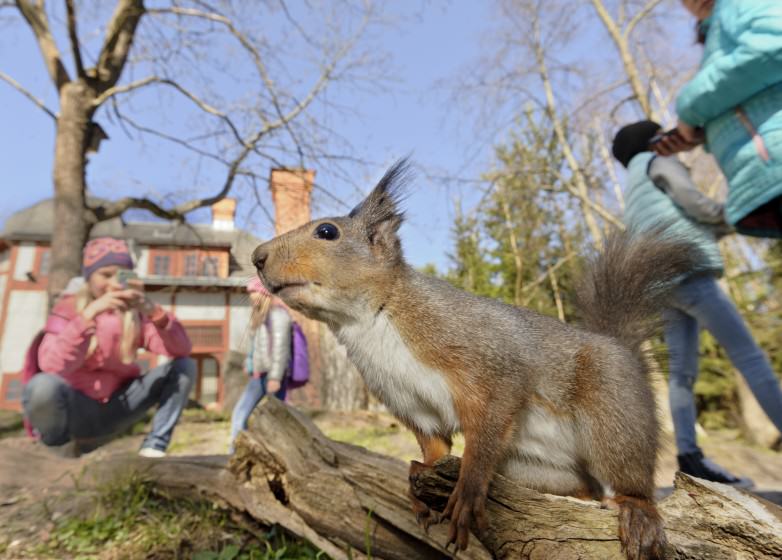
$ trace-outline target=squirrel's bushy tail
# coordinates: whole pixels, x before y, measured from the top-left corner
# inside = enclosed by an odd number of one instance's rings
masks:
[[[576,306],[583,324],[587,329],[616,338],[635,352],[639,351],[641,344],[653,334],[660,324],[660,312],[670,297],[673,289],[683,276],[703,269],[705,259],[701,250],[687,239],[670,233],[666,225],[646,232],[639,232],[632,230],[614,232],[607,237],[603,249],[593,258],[589,260],[576,288]]]

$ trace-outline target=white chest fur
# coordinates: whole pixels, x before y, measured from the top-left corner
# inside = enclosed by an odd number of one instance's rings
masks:
[[[421,363],[412,353],[384,312],[341,327],[336,333],[338,338],[346,347],[351,359],[361,373],[369,388],[394,415],[414,425],[425,434],[451,434],[460,428],[449,389],[443,374]]]

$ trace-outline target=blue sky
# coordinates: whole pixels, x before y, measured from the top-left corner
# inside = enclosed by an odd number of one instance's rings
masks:
[[[366,177],[356,179],[366,190],[392,161],[410,153],[415,163],[425,168],[411,187],[406,204],[408,220],[402,231],[406,254],[413,265],[434,263],[443,270],[447,264],[446,254],[450,249],[449,229],[452,219],[454,190],[441,182],[428,180],[424,174],[446,172],[474,178],[486,167],[492,152],[490,143],[476,146],[467,121],[461,122],[458,115],[443,110],[450,92],[435,85],[449,79],[474,56],[489,16],[487,2],[454,2],[428,5],[377,40],[388,51],[395,78],[387,89],[369,94],[356,94],[345,102],[357,104],[358,118],[345,120],[338,131],[353,145],[356,155],[376,164],[365,168]],[[0,102],[4,123],[0,131],[0,166],[3,170],[0,224],[16,211],[51,195],[54,128],[51,118],[4,82],[0,81]],[[51,85],[29,29],[13,17],[14,25],[3,24],[5,37],[0,41],[0,68],[47,102],[50,108],[56,108]],[[122,196],[126,184],[128,139],[120,132],[110,130],[110,139],[88,166],[88,183],[100,194]],[[177,168],[176,155],[165,160],[147,155],[157,168],[146,170],[148,178],[150,191],[165,192],[170,173]],[[348,203],[358,202],[360,195],[354,186],[335,183],[327,186]],[[250,228],[259,236],[270,236],[271,228],[261,220]],[[145,149],[137,148],[143,162]],[[203,212],[195,220],[209,219]],[[241,200],[238,215],[243,215]]]
[[[391,79],[373,90],[338,88],[328,93],[331,102],[355,108],[355,115],[321,115],[351,145],[353,155],[372,164],[355,167],[355,175],[349,183],[327,169],[316,169],[318,184],[353,206],[395,159],[410,154],[420,169],[406,202],[408,220],[401,232],[408,261],[417,266],[432,262],[443,272],[449,265],[447,254],[453,249],[450,234],[456,198],[468,209],[481,197],[483,184],[440,179],[445,176],[474,180],[491,167],[494,146],[507,138],[507,128],[476,127],[478,111],[451,102],[456,80],[471,68],[485,51],[495,21],[493,2],[437,1],[393,3],[400,23],[376,33],[368,43],[387,53]],[[127,134],[101,112],[98,119],[111,136],[88,166],[88,183],[94,194],[114,198],[134,192],[163,199],[182,200],[182,189],[193,188],[201,195],[217,192],[224,176],[203,163],[195,171],[190,160],[180,159],[181,152],[162,151]],[[0,133],[0,166],[3,170],[0,226],[14,212],[52,195],[53,120],[7,84],[0,80],[0,105],[3,117]],[[0,69],[10,75],[56,110],[54,92],[29,29],[7,10],[0,12]],[[134,102],[139,114],[153,115],[170,123],[172,128],[187,126],[186,121],[178,122],[178,105],[163,109],[155,97],[140,96]],[[263,239],[273,234],[273,228],[264,216],[249,214],[253,204],[248,198],[240,198],[239,223]],[[346,211],[317,192],[315,216]],[[615,56],[611,47],[586,34],[578,41],[585,48],[600,48],[605,58]],[[191,215],[191,221],[208,221],[208,213],[203,211]],[[261,176],[268,176],[268,169],[255,169]],[[192,177],[193,184],[183,183],[182,177]],[[64,43],[59,46],[70,60]],[[246,190],[236,193],[246,197]]]

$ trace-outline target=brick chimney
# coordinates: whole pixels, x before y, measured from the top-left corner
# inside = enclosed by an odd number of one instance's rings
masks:
[[[278,169],[271,170],[270,187],[275,208],[275,234],[280,235],[311,221],[310,197],[314,181],[315,171],[302,169]],[[293,318],[300,324],[307,338],[310,367],[310,382],[300,389],[289,393],[289,401],[292,405],[319,409],[322,405],[321,397],[323,381],[322,372],[322,358],[320,348],[321,329],[319,323],[305,317],[296,311],[292,311]]]
[[[311,220],[310,195],[314,183],[315,171],[300,169],[271,169],[270,187],[275,208],[275,234],[279,235],[301,226]]]
[[[237,203],[235,199],[231,198],[223,198],[211,206],[212,214],[212,227],[217,230],[230,231],[234,229],[235,212]]]

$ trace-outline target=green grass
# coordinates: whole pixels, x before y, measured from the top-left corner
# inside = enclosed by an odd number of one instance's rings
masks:
[[[93,507],[80,515],[60,520],[51,532],[47,541],[40,545],[35,552],[40,557],[60,557],[90,558],[107,560],[144,558],[167,559],[191,558],[201,560],[306,560],[327,557],[307,543],[289,537],[274,528],[268,531],[259,528],[251,522],[216,507],[212,503],[175,499],[162,493],[150,482],[135,474],[99,488]]]

